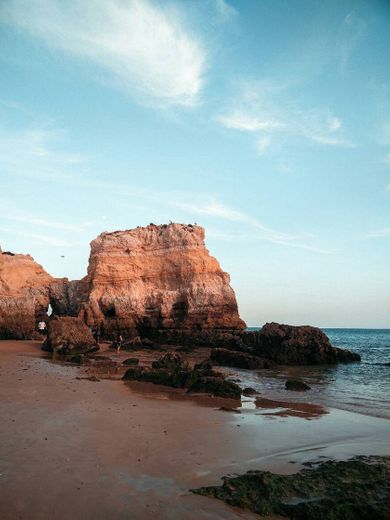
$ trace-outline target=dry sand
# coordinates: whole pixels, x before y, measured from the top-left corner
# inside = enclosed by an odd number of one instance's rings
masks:
[[[87,375],[86,369],[52,362],[41,353],[39,343],[30,341],[0,341],[0,519],[54,520],[147,519],[182,520],[259,518],[250,513],[231,508],[219,501],[191,494],[191,488],[218,483],[221,476],[230,473],[241,473],[249,469],[267,469],[285,473],[297,471],[302,463],[327,457],[344,458],[358,454],[389,454],[390,421],[342,411],[326,409],[313,403],[274,402],[263,396],[256,402],[247,398],[239,415],[219,410],[222,401],[209,398],[189,398],[181,392],[144,384],[126,384],[119,380],[101,380],[97,382],[75,378]],[[133,355],[121,352],[116,359],[124,359]]]

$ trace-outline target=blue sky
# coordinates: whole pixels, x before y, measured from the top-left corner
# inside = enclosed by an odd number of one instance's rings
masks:
[[[170,221],[202,224],[206,229],[206,246],[231,276],[242,316],[250,326],[272,321],[323,326],[390,327],[390,5],[387,1],[331,0],[260,0],[256,1],[190,0],[175,1],[105,0],[4,0],[0,6],[0,243],[3,249],[32,254],[52,275],[79,279],[86,271],[90,241],[101,232]]]

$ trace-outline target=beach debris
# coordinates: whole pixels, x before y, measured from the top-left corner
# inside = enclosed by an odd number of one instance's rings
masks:
[[[240,476],[227,476],[222,478],[223,482],[222,486],[210,486],[191,490],[195,494],[217,498],[233,506],[244,508],[261,515],[278,515],[285,516],[293,520],[363,520],[367,519],[386,520],[390,519],[390,457],[373,457],[356,457],[347,461],[325,461],[310,469],[304,469],[293,475],[280,475],[265,471],[250,471]]]

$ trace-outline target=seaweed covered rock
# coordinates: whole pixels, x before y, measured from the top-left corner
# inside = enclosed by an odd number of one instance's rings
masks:
[[[176,388],[186,388],[189,393],[207,393],[215,396],[236,399],[240,399],[241,394],[241,390],[239,386],[231,381],[227,381],[222,375],[217,372],[213,371],[211,366],[207,363],[202,363],[195,365],[193,369],[189,368],[188,364],[184,362],[180,355],[174,352],[169,352],[153,363],[151,368],[141,367],[132,367],[127,370],[123,376],[123,380],[128,381],[140,381],[169,386]]]
[[[235,399],[240,399],[241,395],[241,389],[236,383],[229,381],[222,377],[217,375],[208,376],[195,377],[193,383],[189,386],[188,393],[205,393],[210,394],[221,397]]]
[[[272,361],[256,356],[251,355],[247,353],[234,351],[232,350],[216,348],[211,351],[210,356],[210,360],[215,364],[223,366],[240,368],[247,369],[266,369],[271,368],[275,365]]]
[[[175,352],[169,351],[157,360],[152,363],[152,368],[160,369],[161,368],[173,371],[176,370],[186,368],[184,369],[188,369],[187,365],[180,354]]]
[[[135,337],[125,339],[125,340],[120,342],[120,346],[121,350],[126,351],[136,351],[142,349],[159,350],[163,350],[164,346],[152,341],[148,338],[142,338],[139,336],[133,336]],[[110,344],[110,349],[117,349],[119,345],[119,340],[117,339]]]
[[[312,469],[305,469],[293,475],[279,475],[264,471],[250,471],[243,475],[234,477],[223,477],[223,484],[219,486],[202,487],[191,491],[197,494],[214,497],[225,501],[230,505],[245,508],[261,515],[278,515],[285,516],[293,520],[365,520],[369,519],[386,520],[390,519],[390,457],[358,457],[347,461],[338,462],[330,461],[321,463]]]
[[[87,325],[78,318],[70,317],[58,317],[50,320],[49,324],[47,337],[42,346],[43,350],[48,351],[60,356],[75,356],[99,350],[99,348],[96,344],[91,331]]]

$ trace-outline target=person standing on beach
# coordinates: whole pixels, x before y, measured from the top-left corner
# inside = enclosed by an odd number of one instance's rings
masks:
[[[101,332],[100,328],[100,324],[99,324],[92,326],[92,333],[96,342],[96,343],[99,347],[100,341],[100,336]]]
[[[42,320],[38,322],[38,329],[39,333],[43,335],[46,334],[46,328],[47,330],[46,322]]]
[[[117,353],[119,353],[123,342],[123,338],[122,335],[119,335],[117,343]]]

